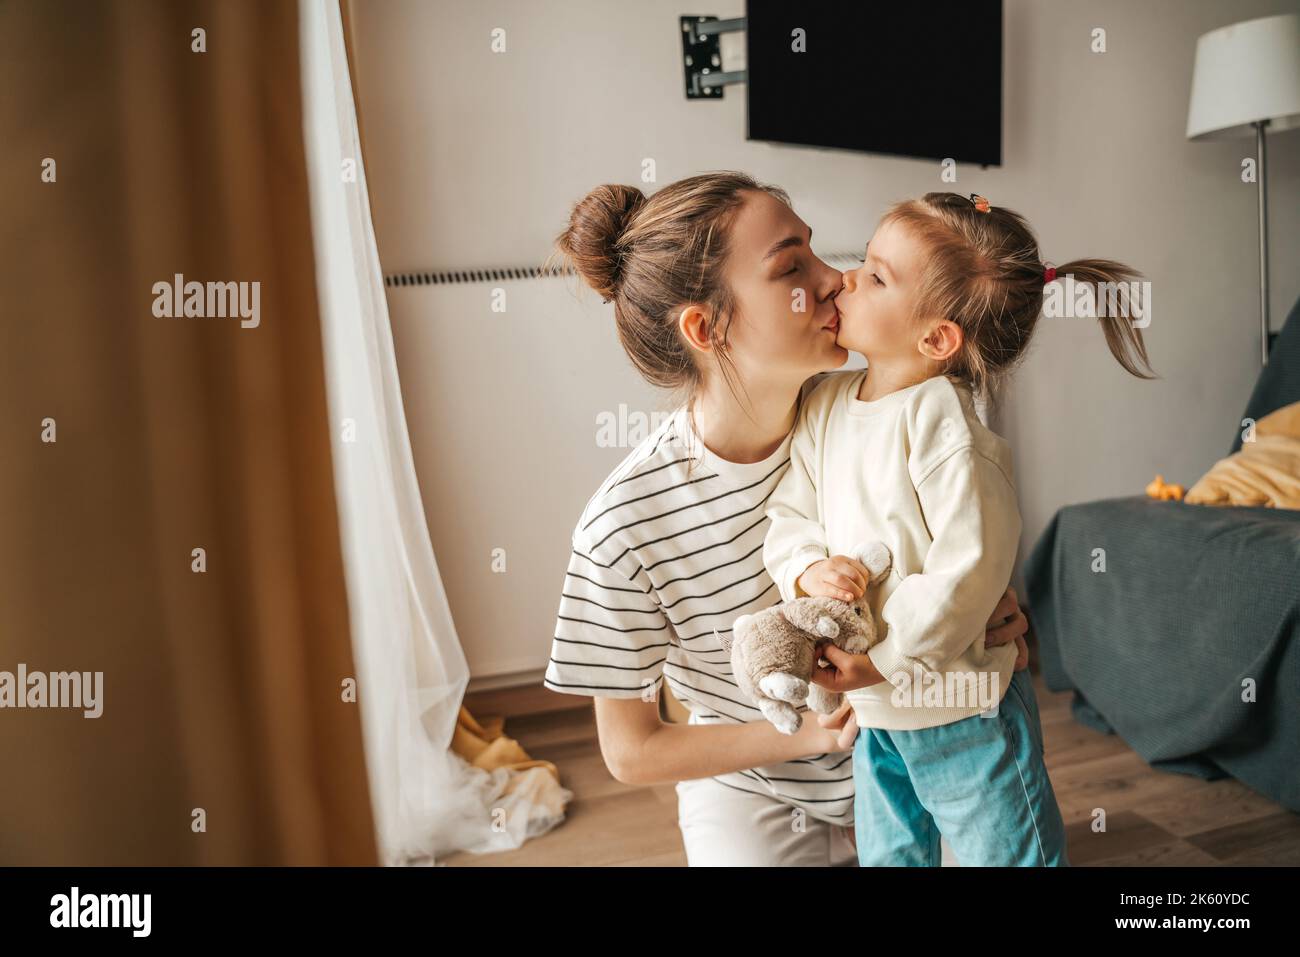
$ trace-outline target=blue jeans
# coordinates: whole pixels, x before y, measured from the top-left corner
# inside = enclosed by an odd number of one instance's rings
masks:
[[[940,866],[940,832],[962,866],[1068,866],[1063,822],[1043,760],[1043,737],[1036,699],[1028,670],[1015,671],[995,715],[976,715],[947,725],[917,730],[861,729],[852,752],[855,794],[855,834],[860,866]]]

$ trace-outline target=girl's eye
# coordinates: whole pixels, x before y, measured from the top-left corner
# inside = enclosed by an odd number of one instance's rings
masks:
[[[878,275],[873,273],[872,277],[876,284],[883,287],[885,285]]]

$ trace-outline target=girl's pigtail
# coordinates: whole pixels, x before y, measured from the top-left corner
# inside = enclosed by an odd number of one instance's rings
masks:
[[[1088,283],[1093,290],[1095,313],[1102,328],[1111,353],[1126,371],[1138,378],[1151,379],[1157,378],[1150,365],[1141,331],[1134,324],[1135,311],[1130,284],[1139,280],[1141,274],[1125,264],[1105,259],[1080,259],[1056,267],[1056,276],[1059,280],[1072,275],[1076,283]],[[1139,306],[1144,310],[1149,307],[1149,303],[1143,301]]]

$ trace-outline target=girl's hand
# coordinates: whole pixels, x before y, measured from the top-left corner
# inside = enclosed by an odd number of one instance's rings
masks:
[[[796,587],[809,597],[826,597],[852,602],[864,594],[870,579],[870,572],[857,560],[848,556],[838,555],[817,562],[807,568],[796,581]]]
[[[985,648],[995,647],[1015,641],[1017,648],[1017,656],[1013,670],[1022,670],[1028,667],[1028,650],[1024,637],[1028,629],[1028,622],[1019,605],[1015,590],[1009,587],[995,608],[986,628]]]
[[[840,708],[830,715],[816,715],[817,723],[807,720],[815,714],[810,711],[805,713],[803,723],[798,733],[806,737],[809,749],[807,756],[839,752],[846,752],[852,750],[858,731],[858,725],[850,704],[846,700]]]
[[[835,692],[843,692],[876,684],[886,680],[877,670],[868,654],[852,654],[832,643],[818,643],[814,650],[814,661],[824,657],[830,664],[825,667],[815,666],[810,681]]]

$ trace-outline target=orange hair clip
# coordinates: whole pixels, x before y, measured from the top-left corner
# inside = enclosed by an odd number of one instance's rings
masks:
[[[972,193],[970,199],[975,209],[980,212],[987,213],[991,210],[989,202],[985,197]]]

